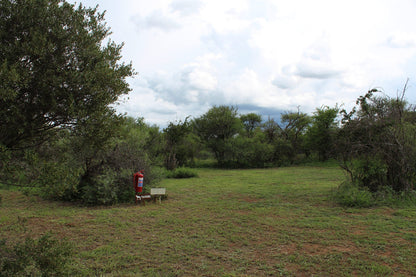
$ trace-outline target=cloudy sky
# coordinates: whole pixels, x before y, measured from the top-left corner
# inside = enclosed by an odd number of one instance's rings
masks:
[[[409,77],[408,100],[416,104],[416,1],[410,0],[198,0],[77,0],[87,6],[99,5],[99,11],[107,10],[105,19],[113,33],[111,38],[118,43],[125,42],[122,54],[125,61],[131,61],[138,75],[129,81],[132,90],[128,98],[122,100],[117,110],[134,117],[144,117],[146,122],[164,127],[171,121],[182,120],[187,116],[198,117],[214,105],[233,105],[239,108],[240,113],[256,112],[262,114],[265,120],[269,116],[278,118],[279,111],[294,111],[299,107],[302,112],[312,113],[319,106],[341,104],[348,109],[353,106],[357,97],[374,87],[381,88],[388,96],[395,96]]]

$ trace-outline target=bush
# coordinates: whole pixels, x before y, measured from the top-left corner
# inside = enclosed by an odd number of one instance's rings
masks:
[[[256,168],[263,167],[271,161],[273,157],[273,146],[267,143],[263,142],[257,138],[251,138],[237,137],[232,141],[233,157],[233,164],[235,164],[235,167],[242,168]]]
[[[295,158],[294,154],[294,150],[292,146],[289,141],[281,138],[277,138],[273,143],[273,147],[274,155],[273,159],[274,163],[278,166],[289,166],[293,162]]]
[[[82,201],[87,204],[94,205],[109,205],[114,204],[118,202],[118,197],[115,180],[116,180],[116,173],[110,170],[108,170],[102,174],[89,179],[89,181],[87,185],[83,187],[82,192]]]
[[[211,159],[196,159],[194,164],[193,167],[198,168],[215,168],[217,167],[217,163],[215,159],[213,158]]]
[[[352,183],[348,182],[344,182],[335,190],[333,195],[335,202],[343,206],[350,207],[370,207],[376,204],[373,196],[371,192],[366,188],[362,188]]]
[[[170,178],[187,178],[198,177],[198,175],[196,171],[192,169],[183,167],[181,167],[169,172],[168,171],[167,177]]]
[[[393,206],[415,206],[416,204],[416,191],[406,191],[398,192],[394,191],[394,189],[389,186],[383,186],[378,189],[377,192],[373,193],[374,196],[378,205]]]
[[[354,107],[351,112],[342,111],[343,119],[336,146],[339,157],[342,161],[342,167],[350,174],[352,181],[360,186],[367,186],[372,193],[385,186],[389,186],[397,193],[403,192],[407,193],[415,189],[416,177],[416,149],[415,142],[416,122],[415,118],[416,112],[414,105],[409,105],[404,99],[407,82],[402,94],[394,99],[384,96],[376,96],[377,89],[370,90],[366,95],[358,98],[357,103],[358,107]]]
[[[77,190],[78,185],[80,180],[81,168],[77,168],[67,163],[55,162],[49,161],[44,161],[40,168],[40,172],[39,176],[36,181],[37,185],[40,189],[40,194],[43,198],[55,200],[64,200],[69,201],[73,200],[78,191]]]
[[[387,167],[385,163],[381,159],[371,158],[365,159],[357,159],[353,160],[352,165],[350,170],[351,174],[352,181],[356,184],[361,187],[366,187],[372,192],[376,192],[380,188],[384,187],[387,182]]]
[[[0,276],[56,276],[63,275],[66,271],[66,266],[73,253],[72,247],[67,241],[62,242],[52,239],[50,235],[44,235],[36,240],[29,238],[26,239],[24,243],[19,243],[13,246],[7,246],[5,240],[0,240]]]
[[[363,208],[375,206],[416,206],[416,191],[402,192],[397,192],[393,190],[390,186],[384,186],[378,187],[378,191],[372,192],[366,187],[360,187],[359,185],[348,182],[343,182],[338,188],[334,190],[333,195],[333,200],[337,203],[343,206],[348,207],[363,207]]]

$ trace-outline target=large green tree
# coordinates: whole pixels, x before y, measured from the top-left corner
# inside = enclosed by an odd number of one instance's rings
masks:
[[[223,105],[221,106],[214,106],[207,112],[194,120],[194,126],[195,130],[198,135],[214,153],[217,160],[221,166],[227,160],[226,154],[231,151],[231,139],[240,132],[242,128],[242,124],[238,115],[238,110],[236,107]]]
[[[338,128],[336,119],[338,115],[339,111],[338,107],[331,108],[327,106],[320,107],[322,108],[317,108],[312,117],[312,124],[308,130],[306,134],[306,144],[308,149],[316,151],[318,154],[320,161],[325,161],[329,159],[332,153],[334,155],[334,145]]]
[[[108,39],[110,32],[104,21],[104,13],[98,13],[97,8],[89,8],[74,5],[62,0],[0,0],[0,144],[10,149],[16,149],[33,146],[48,139],[53,131],[63,127],[75,126],[79,121],[86,121],[91,114],[105,114],[112,111],[109,105],[115,102],[120,95],[128,93],[129,89],[126,78],[134,74],[131,64],[120,62],[122,46]]]
[[[297,112],[287,112],[281,115],[281,125],[277,125],[280,127],[280,132],[283,142],[289,142],[291,150],[285,152],[292,163],[295,159],[297,154],[301,152],[305,134],[307,129],[310,125],[311,119],[306,113],[302,113],[298,110]],[[287,143],[282,144],[287,145]],[[286,146],[284,148],[288,149]]]
[[[254,136],[254,132],[256,129],[256,128],[260,127],[261,123],[262,123],[262,119],[261,115],[253,113],[249,113],[240,116],[240,119],[244,127],[246,134],[246,136],[251,138],[252,137]]]
[[[166,154],[165,163],[165,167],[169,170],[174,170],[178,166],[183,166],[187,157],[187,150],[191,148],[187,139],[188,136],[191,132],[191,125],[187,117],[184,122],[180,121],[175,123],[171,121],[168,126],[163,130],[166,143],[166,147],[165,156]]]

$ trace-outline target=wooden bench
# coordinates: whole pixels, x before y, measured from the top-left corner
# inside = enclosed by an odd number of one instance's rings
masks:
[[[145,201],[149,199],[153,199],[156,203],[156,201],[160,204],[162,200],[162,198],[166,196],[166,188],[151,188],[150,194],[136,194],[136,204],[141,203],[139,204],[145,205]]]
[[[150,199],[153,197],[149,194],[136,194],[136,204],[137,204],[139,200],[140,204],[141,204],[145,205],[145,201],[146,199]]]
[[[153,199],[158,201],[158,203],[161,203],[162,197],[164,197],[166,194],[166,188],[151,188],[150,194]]]

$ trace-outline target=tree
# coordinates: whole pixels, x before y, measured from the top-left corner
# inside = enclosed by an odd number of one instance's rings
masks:
[[[297,155],[300,151],[303,143],[304,135],[306,132],[307,128],[310,124],[311,120],[310,116],[304,113],[302,113],[298,110],[297,112],[288,112],[281,115],[282,126],[278,125],[280,128],[282,138],[287,141],[291,144],[292,151],[288,155],[292,163]]]
[[[31,174],[35,177],[26,176],[26,184],[40,187],[51,198],[68,200],[79,199],[89,203],[111,203],[128,198],[126,186],[130,187],[130,174],[138,163],[143,164],[143,159],[130,150],[135,149],[126,138],[122,138],[123,117],[119,116],[111,105],[130,90],[126,78],[135,75],[131,64],[121,63],[121,51],[123,44],[117,44],[109,39],[110,31],[104,21],[104,13],[97,12],[97,8],[88,8],[67,3],[65,0],[0,0],[0,148],[2,157],[8,155],[8,160],[12,162],[17,170],[22,169],[17,176]],[[6,170],[2,161],[2,178]],[[28,159],[28,152],[33,158]]]
[[[263,131],[267,139],[268,143],[273,143],[280,133],[281,129],[279,125],[275,121],[274,119],[269,117],[267,121],[263,124],[262,129],[263,127]]]
[[[132,185],[132,174],[143,168],[145,172],[145,189],[160,177],[159,173],[151,168],[150,151],[146,146],[148,139],[152,136],[153,128],[147,125],[139,119],[111,115],[108,119],[106,116],[91,116],[88,122],[79,123],[76,130],[70,131],[62,129],[56,139],[44,143],[35,150],[31,149],[25,150],[32,152],[34,163],[26,163],[25,170],[26,179],[23,183],[29,186],[36,186],[44,198],[69,201],[81,201],[87,204],[110,204],[134,200],[134,191]]]
[[[247,137],[253,137],[255,129],[261,126],[262,119],[261,115],[253,113],[248,113],[250,114],[241,115],[240,118],[246,132]]]
[[[336,120],[339,111],[338,107],[332,108],[325,106],[320,108],[317,108],[312,117],[312,124],[309,128],[306,134],[307,146],[308,150],[314,150],[318,152],[320,162],[321,161],[326,161],[334,151],[333,152],[336,135],[338,128]]]
[[[176,123],[170,122],[167,128],[164,129],[164,131],[166,142],[166,152],[165,167],[169,170],[173,170],[179,165],[183,165],[185,161],[187,155],[179,149],[183,150],[185,149],[180,147],[183,143],[186,137],[191,131],[191,126],[189,121],[187,117],[184,122],[180,121]]]
[[[226,158],[226,153],[230,151],[231,146],[230,143],[232,138],[239,133],[242,127],[241,121],[238,116],[238,109],[232,106],[214,106],[205,114],[198,118],[194,119],[194,127],[197,134],[207,145],[214,153],[217,160],[220,165],[224,165]]]
[[[131,64],[120,63],[122,46],[110,40],[103,46],[104,42],[111,32],[104,22],[104,13],[98,13],[96,8],[86,8],[81,5],[77,7],[62,0],[0,0],[0,143],[9,149],[16,149],[30,147],[47,140],[56,129],[74,126],[81,120],[86,120],[92,114],[113,112],[109,105],[115,102],[120,95],[128,93],[129,89],[126,78],[134,75]]]
[[[231,143],[232,147],[232,165],[241,168],[246,168],[263,167],[270,164],[272,162],[274,153],[273,145],[268,143],[267,142],[263,133],[256,133],[255,136],[251,137],[238,136],[233,139]]]
[[[74,151],[74,155],[79,161],[85,170],[81,178],[81,183],[89,185],[91,179],[103,173],[103,167],[106,155],[110,150],[114,148],[115,142],[115,138],[120,136],[123,117],[117,116],[110,113],[108,114],[92,114],[84,120],[80,121],[75,129],[71,134],[71,147]]]
[[[355,108],[349,113],[342,111],[343,115],[342,126],[337,144],[342,166],[350,175],[353,183],[369,188],[373,193],[381,188],[387,186],[396,191],[413,191],[416,178],[416,125],[414,119],[414,107],[408,105],[404,99],[405,87],[401,96],[394,99],[384,96],[378,96],[374,94],[380,91],[374,89],[369,91],[366,95],[362,96],[357,100],[358,110]]]

